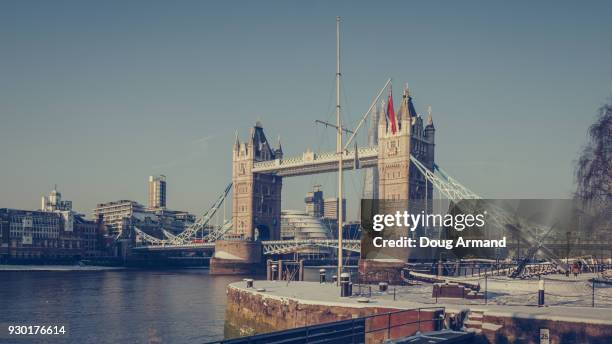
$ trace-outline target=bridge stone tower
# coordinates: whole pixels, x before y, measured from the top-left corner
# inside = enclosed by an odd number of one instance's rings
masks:
[[[432,209],[433,187],[416,169],[410,160],[411,154],[432,171],[434,166],[435,132],[430,110],[428,118],[428,124],[424,127],[422,117],[416,113],[409,90],[405,88],[397,115],[397,130],[393,134],[391,125],[384,112],[378,116],[378,163],[377,167],[378,199],[387,201],[379,205],[378,212],[391,214],[408,209],[412,212],[418,212]],[[366,275],[370,282],[375,282],[390,279],[394,281],[401,281],[401,270],[410,256],[410,252],[402,248],[391,253],[392,249],[386,248],[385,252],[389,255],[384,257],[380,256],[375,258],[363,257],[359,263],[359,270]],[[393,237],[414,235],[417,233],[408,233],[406,227],[389,229],[384,232]],[[389,260],[390,256],[398,258],[397,260]]]
[[[261,123],[257,122],[251,130],[249,138],[244,143],[240,143],[237,134],[233,149],[233,166],[232,170],[233,192],[233,236],[249,241],[258,240],[280,240],[280,226],[282,177],[276,175],[256,173],[252,172],[254,163],[282,158],[282,150],[279,140],[277,149],[272,149],[264,133]]]
[[[405,89],[397,116],[397,133],[392,133],[391,126],[384,115],[379,116],[378,133],[378,185],[379,199],[390,200],[411,200],[413,204],[425,201],[430,204],[433,194],[433,186],[410,164],[410,153],[432,171],[434,167],[435,133],[430,107],[426,126],[424,126],[422,117],[416,113],[409,90]]]
[[[389,122],[385,115],[379,117],[378,132],[378,185],[379,199],[384,200],[407,200],[410,192],[409,173],[411,142],[411,115],[407,109],[407,104],[408,99],[404,93],[397,118],[397,131],[393,133]]]

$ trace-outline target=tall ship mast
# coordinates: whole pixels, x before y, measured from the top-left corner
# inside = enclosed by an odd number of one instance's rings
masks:
[[[338,242],[337,281],[339,281],[343,268],[343,248],[343,208],[342,204],[343,196],[343,139],[341,115],[340,92],[340,79],[341,75],[340,62],[340,19],[339,15],[336,19],[337,36],[336,43],[336,115],[337,137],[337,147],[338,161],[338,207]]]

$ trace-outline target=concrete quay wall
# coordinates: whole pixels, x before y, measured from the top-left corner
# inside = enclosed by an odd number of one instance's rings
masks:
[[[386,329],[389,319],[383,314],[399,310],[395,308],[381,307],[376,306],[360,307],[310,303],[302,302],[296,299],[269,297],[253,290],[246,290],[230,286],[227,290],[225,337],[228,338],[282,330],[367,316],[377,314],[382,316],[370,319],[366,324],[366,330],[373,330],[366,337],[368,343],[381,343],[389,333]],[[392,324],[415,322],[419,319],[418,311],[409,311],[395,316],[391,319]],[[408,327],[393,329],[391,335],[395,337],[411,334],[416,330],[419,325],[415,324]],[[422,331],[429,331],[434,330],[433,322],[424,323],[419,326]],[[420,315],[422,320],[433,318],[434,312],[423,311]]]
[[[549,339],[551,344],[571,344],[575,343],[604,344],[612,343],[612,324],[603,322],[585,322],[580,319],[573,320],[569,317],[561,319],[552,318],[547,320],[544,316],[511,316],[494,312],[485,312],[483,315],[483,324],[487,324],[482,329],[482,334],[485,338],[485,343],[493,343],[498,344],[513,343],[536,344],[541,343],[540,338],[540,329],[548,329],[550,338]],[[612,313],[612,309],[607,311]]]
[[[281,290],[259,292],[255,289],[245,287],[240,283],[234,283],[227,287],[225,338],[289,329],[323,323],[397,311],[419,307],[415,304],[394,306],[375,301],[369,304],[358,304],[354,298],[346,299],[346,302],[333,302],[320,300],[316,297],[300,298],[283,296]],[[468,310],[468,314],[477,314],[482,320],[476,327],[467,325],[479,333],[476,343],[502,344],[511,343],[540,344],[540,329],[548,329],[550,336],[550,344],[592,343],[597,344],[612,343],[612,318],[602,314],[601,320],[572,317],[572,307],[567,307],[567,316],[558,317],[547,313],[546,308],[533,307],[533,312],[527,313],[523,310],[519,312],[510,308],[501,310],[481,308],[474,305],[447,305],[447,322],[457,313]],[[386,328],[388,320],[384,315],[365,323],[367,329]],[[402,319],[393,319],[392,323],[404,323],[418,320],[418,310],[402,313]],[[388,335],[387,331],[379,331],[366,337],[368,343],[381,343]],[[401,330],[394,330],[391,334],[391,338],[413,334],[417,329],[411,325]],[[421,324],[421,331],[433,330],[434,322]],[[474,318],[468,315],[464,320],[471,322]],[[317,295],[319,291],[313,290],[312,294]],[[256,287],[263,284],[256,281]],[[290,289],[291,285],[282,288]],[[315,289],[309,285],[307,289]],[[420,318],[425,318],[422,312]],[[593,312],[605,311],[600,309]],[[433,305],[420,305],[424,307]]]

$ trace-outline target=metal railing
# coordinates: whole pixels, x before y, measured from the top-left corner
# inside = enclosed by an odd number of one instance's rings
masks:
[[[295,344],[312,343],[328,344],[337,343],[349,343],[360,344],[365,343],[365,318],[357,318],[353,319],[308,326],[292,329],[237,338],[211,342],[206,344]]]
[[[365,332],[366,336],[369,334],[383,333],[383,339],[387,339],[398,338],[413,335],[424,330],[429,331],[437,331],[443,328],[445,313],[445,307],[421,307],[421,308],[402,310],[391,312],[367,316]],[[410,319],[414,314],[416,310],[416,320],[401,320],[406,318]],[[423,328],[421,323],[431,323],[430,327]],[[426,312],[432,316],[429,317],[423,317],[421,312]],[[384,325],[379,326],[372,328],[377,322],[382,322]],[[383,321],[376,321],[380,319]]]

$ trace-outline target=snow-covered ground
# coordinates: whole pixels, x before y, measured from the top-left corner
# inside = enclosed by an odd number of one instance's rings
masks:
[[[499,305],[523,305],[530,306],[537,305],[539,284],[538,279],[528,280],[513,279],[500,276],[492,276],[487,278],[486,284],[484,278],[462,278],[453,280],[469,282],[475,284],[480,284],[483,293],[486,285],[487,295],[487,303]],[[582,274],[577,278],[558,275],[544,277],[545,285],[545,304],[551,306],[591,306],[593,293],[592,286],[589,280],[594,274]],[[396,287],[396,298],[406,298],[423,303],[435,303],[437,300],[431,298],[432,288],[431,284],[422,284],[417,286],[407,287]],[[612,307],[612,285],[597,284],[595,290],[595,304],[599,307]],[[483,304],[485,300],[471,300],[444,298],[437,301],[441,302],[455,304]]]
[[[485,277],[475,277],[447,278],[449,282],[461,281],[473,284],[480,284],[483,293],[486,285],[488,299],[487,303],[502,305],[537,305],[539,283],[539,279],[513,279],[502,276],[489,276],[485,282]],[[563,275],[551,275],[543,277],[545,286],[545,304],[553,306],[592,306],[593,289],[589,280],[597,275],[590,273],[583,273],[576,278]],[[407,297],[425,303],[435,303],[435,299],[431,299],[431,284],[423,284],[412,287],[397,287],[397,292],[402,298]],[[596,284],[595,293],[595,304],[599,307],[612,307],[612,285]],[[480,300],[445,299],[442,302],[456,304],[480,304],[485,302]]]
[[[389,291],[384,293],[378,292],[378,286],[371,286],[372,293],[368,303],[359,303],[359,298],[370,296],[370,286],[353,286],[353,294],[361,292],[363,296],[353,296],[349,298],[341,298],[339,288],[332,283],[322,284],[315,282],[255,281],[254,288],[265,288],[264,292],[258,292],[254,289],[247,289],[244,282],[231,283],[230,287],[245,290],[276,299],[294,299],[304,304],[313,304],[352,307],[387,307],[406,309],[439,305],[451,310],[459,310],[464,308],[481,309],[495,313],[525,317],[553,319],[559,318],[593,322],[602,322],[612,324],[612,286],[600,284],[596,287],[595,300],[596,308],[591,308],[592,300],[592,289],[589,280],[593,274],[583,274],[576,279],[558,275],[545,277],[545,307],[537,307],[539,280],[514,280],[499,275],[487,278],[487,289],[488,299],[486,305],[484,300],[472,300],[448,298],[432,298],[432,285],[425,283],[413,286],[390,286]],[[478,284],[479,278],[466,278],[465,281]],[[485,287],[484,278],[480,278],[481,292]]]

